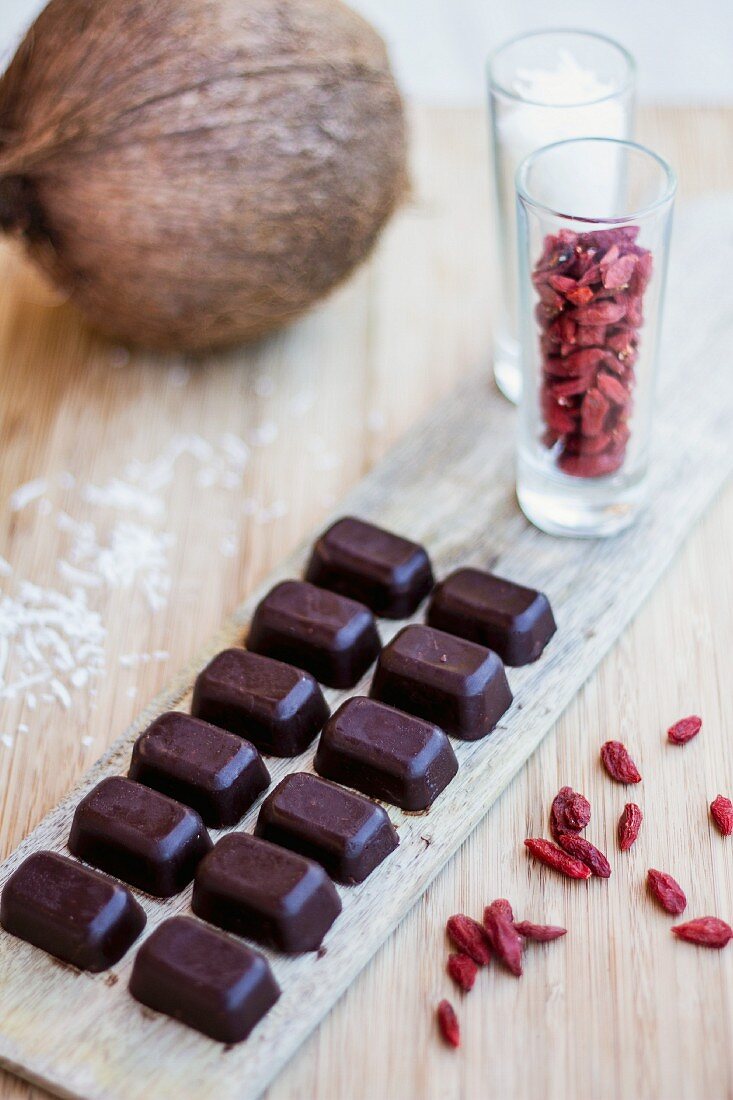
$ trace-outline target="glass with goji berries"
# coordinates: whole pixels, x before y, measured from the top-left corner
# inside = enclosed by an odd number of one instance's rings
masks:
[[[530,155],[518,169],[516,182],[519,247],[523,384],[518,448],[517,493],[521,509],[534,524],[550,534],[597,537],[614,534],[632,523],[644,505],[668,251],[676,180],[671,168],[653,152],[629,142],[598,138],[586,138],[552,144]]]

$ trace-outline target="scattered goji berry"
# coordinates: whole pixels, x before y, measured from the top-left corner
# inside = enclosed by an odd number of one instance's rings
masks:
[[[447,966],[447,971],[450,976],[463,991],[470,991],[473,987],[475,982],[478,969],[476,962],[466,954],[461,952],[449,954]]]
[[[507,915],[504,899],[499,899],[500,905],[493,903],[484,909],[484,926],[493,952],[497,959],[513,974],[518,978],[522,973],[522,958],[523,942],[522,938],[516,931],[513,924],[513,918]]]
[[[611,875],[611,867],[605,855],[585,838],[574,834],[565,834],[558,837],[558,842],[564,851],[587,866],[595,876],[608,879]]]
[[[437,1019],[440,1032],[445,1042],[456,1049],[460,1046],[460,1027],[455,1011],[449,1001],[444,999],[439,1004],[437,1010]]]
[[[642,778],[635,764],[631,758],[625,746],[620,741],[608,741],[601,748],[600,753],[602,763],[608,775],[617,782],[627,784],[634,784],[640,782]]]
[[[557,926],[535,924],[529,921],[523,921],[521,922],[515,922],[514,927],[518,934],[524,938],[537,942],[550,942],[566,934],[567,929]]]
[[[552,803],[550,817],[550,828],[552,836],[556,839],[564,832],[577,832],[585,828],[590,821],[591,813],[591,805],[585,797],[568,786],[564,786],[559,790]]]
[[[625,805],[620,817],[618,825],[618,837],[619,847],[621,851],[626,851],[630,849],[638,837],[643,817],[642,811],[638,805],[631,803]]]
[[[695,737],[700,731],[702,724],[702,719],[697,716],[690,716],[679,720],[670,727],[667,732],[669,740],[673,743],[679,745],[683,745]]]
[[[531,855],[543,863],[571,878],[578,879],[587,879],[592,875],[589,867],[578,859],[574,858],[547,840],[540,838],[527,838],[524,843]]]
[[[715,917],[708,916],[698,918],[681,925],[674,926],[670,929],[677,937],[693,944],[718,949],[724,948],[733,936],[733,929],[724,921]]]
[[[672,915],[680,915],[686,907],[687,903],[686,895],[675,879],[670,874],[649,868],[647,876],[647,885],[650,892],[663,908]]]
[[[722,835],[729,836],[733,831],[733,804],[730,799],[719,794],[710,805],[710,812],[714,822]]]
[[[493,900],[485,910],[489,909],[493,912],[497,912],[510,922],[514,922],[514,916],[512,907],[509,901],[503,898]]]
[[[462,913],[449,917],[446,927],[447,934],[459,951],[467,955],[479,966],[483,966],[489,963],[491,955],[484,928],[476,921]]]

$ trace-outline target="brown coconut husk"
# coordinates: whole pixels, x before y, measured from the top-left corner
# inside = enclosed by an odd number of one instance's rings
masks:
[[[260,336],[294,318],[335,285],[367,255],[405,188],[404,112],[382,40],[370,26],[338,0],[52,0],[34,24],[0,83],[0,226],[23,235],[31,255],[98,328],[116,338],[161,348],[200,349]]]

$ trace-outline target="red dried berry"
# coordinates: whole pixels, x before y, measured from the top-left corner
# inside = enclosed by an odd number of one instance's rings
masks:
[[[567,299],[575,305],[581,307],[586,305],[593,300],[594,295],[592,289],[588,286],[578,286],[566,294]]]
[[[579,860],[574,858],[547,840],[540,838],[527,838],[524,843],[531,855],[543,863],[571,878],[578,879],[588,879],[591,875],[591,869]]]
[[[714,822],[722,835],[729,836],[733,831],[733,804],[730,799],[719,794],[710,805],[710,812]]]
[[[626,389],[620,380],[614,375],[605,371],[600,371],[596,379],[599,390],[616,405],[621,406],[625,406],[629,399],[629,395]]]
[[[489,963],[491,956],[490,950],[483,927],[476,921],[462,913],[449,917],[446,927],[447,934],[459,951],[467,955],[479,966],[483,966]]]
[[[449,955],[447,963],[447,971],[450,976],[461,989],[466,992],[472,989],[476,979],[478,968],[474,960],[464,953],[453,953]]]
[[[619,847],[621,851],[626,851],[630,849],[638,837],[643,817],[642,811],[638,805],[631,803],[625,805],[618,824],[618,837]]]
[[[695,919],[684,924],[672,927],[671,930],[677,937],[693,944],[718,949],[724,948],[733,936],[733,929],[724,921],[715,917],[709,916]]]
[[[565,834],[558,837],[558,842],[564,851],[587,866],[593,874],[604,879],[611,876],[611,867],[605,855],[585,838],[574,834]]]
[[[569,828],[579,831],[587,827],[590,821],[591,815],[591,807],[589,801],[581,794],[577,792],[573,792],[566,805],[564,817],[565,823]]]
[[[512,917],[507,915],[505,899],[500,899],[500,905],[493,903],[484,909],[484,927],[493,952],[498,960],[513,974],[518,978],[522,973],[522,960],[523,940],[514,927]]]
[[[514,927],[520,936],[526,939],[541,943],[550,942],[566,934],[567,929],[557,926],[535,924],[529,921],[523,921],[521,922],[515,922]]]
[[[585,394],[581,408],[581,420],[583,434],[590,437],[596,436],[601,432],[610,407],[607,398],[596,388],[591,388]]]
[[[623,450],[619,452],[609,452],[596,455],[576,455],[563,453],[558,460],[558,466],[565,473],[571,476],[587,478],[595,478],[609,475],[617,471],[623,464],[625,456]]]
[[[627,286],[633,274],[637,262],[637,258],[633,253],[629,253],[607,266],[606,266],[602,260],[601,267],[605,267],[603,278],[603,285],[608,289],[619,289]]]
[[[455,1011],[449,1001],[444,999],[439,1004],[437,1010],[437,1020],[439,1029],[442,1037],[447,1044],[455,1048],[460,1047],[460,1027]]]
[[[510,903],[507,899],[499,898],[491,902],[489,906],[485,909],[484,914],[488,910],[498,913],[510,922],[514,922],[514,916],[512,907]]]
[[[702,724],[702,719],[697,716],[690,716],[679,720],[670,727],[667,732],[669,740],[673,743],[682,746],[699,734]]]
[[[635,764],[631,758],[625,746],[620,741],[608,741],[601,747],[600,754],[603,765],[608,775],[617,782],[627,784],[634,784],[640,782],[642,778]]]
[[[649,869],[647,876],[647,884],[649,891],[666,912],[676,916],[681,914],[687,906],[687,900],[683,890],[671,875],[654,869]]]
[[[591,805],[585,797],[568,786],[564,786],[559,790],[552,803],[550,815],[550,829],[554,840],[563,833],[569,831],[576,832],[585,828],[590,821],[591,813]]]
[[[598,301],[593,304],[577,309],[574,316],[576,323],[580,325],[608,325],[618,323],[624,316],[626,309],[624,305],[610,301]]]

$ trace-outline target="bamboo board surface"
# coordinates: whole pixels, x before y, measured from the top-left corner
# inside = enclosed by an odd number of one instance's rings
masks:
[[[128,963],[119,968],[120,981],[111,989],[96,979],[69,977],[69,972],[44,960],[39,965],[54,976],[43,984],[43,1017],[63,1020],[63,1036],[55,1043],[47,1027],[30,1020],[40,997],[28,993],[25,981],[23,997],[28,997],[28,1013],[14,1011],[10,1030],[26,1044],[23,1058],[14,1057],[24,1071],[40,1076],[77,1095],[124,1095],[167,1094],[169,1065],[180,1058],[165,1059],[162,1047],[171,1031],[183,1039],[184,1056],[175,1085],[177,1095],[196,1096],[200,1086],[221,1095],[252,1096],[317,1017],[316,1001],[331,1001],[371,950],[368,944],[384,936],[404,909],[404,889],[412,898],[490,804],[556,715],[637,605],[647,587],[672,553],[678,539],[724,477],[731,458],[726,422],[730,417],[730,370],[725,368],[730,335],[726,327],[726,304],[717,293],[716,269],[708,269],[708,281],[700,280],[692,288],[696,297],[694,308],[675,311],[680,323],[676,328],[669,319],[677,367],[687,364],[684,374],[685,385],[671,398],[667,431],[660,433],[660,446],[673,458],[659,468],[665,473],[649,521],[663,524],[665,538],[654,538],[654,529],[642,528],[600,548],[591,544],[557,543],[530,531],[517,515],[511,497],[511,421],[505,408],[489,395],[482,383],[468,389],[437,416],[433,429],[417,443],[407,442],[398,463],[381,470],[359,490],[351,508],[374,515],[425,538],[435,555],[441,572],[461,560],[506,561],[506,571],[544,585],[555,601],[564,634],[581,657],[573,661],[572,684],[566,673],[568,654],[559,641],[556,650],[538,668],[511,676],[524,710],[513,713],[506,730],[482,747],[461,747],[462,763],[472,756],[471,776],[464,767],[460,786],[456,780],[447,798],[424,819],[405,819],[400,826],[402,841],[400,856],[409,870],[402,875],[385,864],[381,883],[377,874],[367,883],[329,937],[329,952],[321,961],[307,960],[282,965],[302,972],[303,982],[314,981],[312,967],[318,968],[317,987],[307,999],[310,1009],[306,1022],[299,1011],[286,1029],[287,1039],[278,1043],[275,1057],[264,1050],[268,1040],[267,1026],[276,1026],[291,1009],[285,997],[276,1010],[245,1050],[211,1054],[212,1045],[175,1025],[159,1020],[137,1032],[128,1018],[124,988]],[[513,878],[524,899],[529,890],[523,874],[524,862],[515,859],[514,839],[506,844],[490,844],[494,864],[478,860],[464,890],[468,897],[458,897],[453,889],[448,907],[429,919],[430,942],[435,943],[435,963],[427,961],[416,979],[413,972],[403,973],[404,960],[395,960],[392,980],[372,992],[373,1013],[354,1012],[351,992],[352,1016],[347,1056],[339,1063],[334,1049],[322,1054],[316,1066],[311,1063],[306,1072],[314,1074],[309,1096],[373,1095],[377,1091],[395,1094],[403,1089],[394,1082],[412,1080],[417,1095],[432,1095],[433,1084],[427,1085],[422,1055],[409,1054],[410,1047],[419,1050],[430,1027],[430,1012],[425,1010],[426,992],[414,997],[410,1019],[401,1010],[401,993],[428,982],[428,998],[446,989],[439,976],[443,960],[439,927],[447,914],[473,899],[474,908],[495,893],[510,893],[505,877]],[[571,974],[557,958],[541,955],[533,965],[534,980],[526,977],[522,993],[492,976],[497,988],[484,1000],[491,1002],[496,997],[527,997],[538,1021],[546,1017],[549,995],[561,1000],[565,990],[572,996]],[[361,1081],[353,1072],[353,1056],[360,1049],[367,1018],[370,1035],[378,1025],[376,1005],[395,1030],[395,1045],[381,1070],[374,1065],[375,1058],[361,1056],[363,1073],[373,1066],[372,1075]],[[93,1032],[85,1025],[81,1038],[74,1037],[75,1015],[72,1001],[62,996],[54,1009],[52,1002],[60,987],[74,986],[74,996],[87,1001],[89,988],[97,988],[117,1006],[101,1022],[97,1010],[94,1015],[100,1030]],[[470,167],[476,146],[464,142],[467,137],[476,140],[478,118],[462,127],[454,122],[442,129],[437,115],[432,138],[440,131],[444,149],[459,150],[457,169]],[[336,312],[337,319],[362,319],[359,307],[351,314],[356,299],[367,290],[363,283],[347,290],[312,326],[327,325],[329,309]],[[364,936],[342,935],[347,920],[357,920],[356,908],[369,904],[371,892],[379,886],[378,921],[369,921]],[[465,326],[466,317],[449,317],[450,339],[459,342],[476,340],[479,329],[474,312],[478,303],[472,300],[468,313],[473,325]],[[519,834],[526,835],[526,806],[532,805],[534,832],[543,828],[542,800],[547,798],[546,784],[542,782],[543,795],[530,804],[526,796],[514,804],[520,806]],[[388,274],[380,271],[378,264],[359,278],[377,283],[369,288],[369,300],[380,302],[379,286],[395,287]],[[104,1029],[125,1035],[126,1053],[118,1060],[102,1050]],[[597,743],[617,730],[614,724],[604,726],[605,737],[590,737],[582,761],[582,773],[591,784],[589,772]],[[453,1084],[455,1096],[461,1086],[454,1066],[437,1046],[432,1058]],[[604,719],[608,724],[610,709],[628,719],[632,713],[626,692],[621,700],[611,691]],[[696,366],[702,360],[720,365],[701,395]],[[694,265],[700,243],[700,222],[687,239],[690,259],[683,271]],[[141,1077],[136,1074],[135,1058],[150,1046],[153,1029],[157,1036],[152,1046],[153,1055]],[[7,786],[4,820],[23,794],[17,784]],[[558,896],[571,900],[564,887],[550,879],[545,892],[556,906]],[[623,555],[627,574],[619,597],[620,556],[609,566],[604,554]],[[293,339],[300,339],[300,355],[308,356],[308,322]],[[581,623],[593,622],[594,637],[584,640],[576,634]],[[598,580],[593,590],[593,612],[585,596],[588,573]],[[563,966],[563,978],[551,986],[546,967]],[[50,420],[30,417],[30,425],[41,437]],[[705,322],[695,330],[681,322],[691,313]],[[119,1006],[126,1004],[123,1029],[115,1029],[114,1023]],[[545,676],[540,697],[530,686],[534,675]],[[281,1095],[296,1094],[298,1086],[284,1078]],[[241,611],[233,628],[239,638],[248,612]],[[438,393],[441,383],[429,374],[424,387]],[[514,1059],[498,1060],[496,1048],[494,1060],[506,1075]],[[581,567],[586,572],[582,587],[573,583],[574,571]],[[482,1009],[496,1027],[496,1002]],[[53,353],[56,334],[41,333],[50,344],[43,351]],[[3,955],[0,980],[13,973],[13,965],[6,966]],[[594,1091],[594,1095],[615,1095],[616,1083],[610,1082],[607,1091]],[[477,1068],[472,1087],[477,1090],[485,1079]],[[467,1012],[482,1013],[481,1002],[476,997]],[[574,1080],[579,1083],[591,1069],[586,1062]],[[445,254],[453,256],[446,235],[439,243]],[[76,333],[80,352],[88,353],[85,338]],[[465,240],[471,258],[478,256],[474,243]],[[446,310],[456,309],[450,293],[446,291]],[[580,762],[573,760],[574,775],[561,777],[574,782]],[[422,930],[428,911],[424,908],[416,926]],[[11,1061],[20,1048],[2,1048]],[[490,781],[482,785],[482,766],[490,773]],[[617,981],[623,982],[623,965],[619,959]],[[70,1060],[75,1064],[73,1079],[66,1074]],[[355,377],[344,378],[344,386],[354,388]],[[40,764],[37,757],[25,766],[37,770]],[[4,990],[0,1012],[6,1011],[8,1000]],[[683,447],[679,439],[679,425],[685,425]],[[727,208],[722,205],[714,217],[722,219]],[[718,1075],[719,1092],[725,1092],[725,1081]],[[72,441],[71,418],[66,428],[68,441]],[[44,750],[44,742],[38,738],[35,743],[39,753]],[[400,333],[404,339],[419,339],[414,333]],[[429,357],[437,372],[435,347]],[[668,825],[666,820],[656,833],[666,834]],[[480,881],[470,886],[483,863]],[[27,795],[22,804],[32,817]],[[512,1046],[515,1056],[522,1050],[521,1043]],[[701,432],[706,424],[718,426],[714,430]],[[66,1080],[62,1080],[58,1067],[63,1063]],[[449,285],[451,270],[441,272]],[[545,882],[538,873],[532,877],[535,883]],[[425,288],[417,288],[415,306]],[[429,835],[432,841],[429,847],[420,837]],[[2,950],[7,951],[8,937],[3,937]],[[202,394],[211,393],[203,379]],[[457,362],[466,364],[465,349]],[[12,823],[17,829],[23,826],[17,817]],[[21,946],[25,950],[37,960],[39,954]],[[82,392],[89,379],[78,381]],[[711,240],[708,247],[715,251],[717,241]],[[627,912],[620,893],[621,913]],[[246,1054],[246,1066],[236,1061]],[[107,1074],[100,1086],[98,1073]],[[510,1095],[524,1095],[517,1087]],[[256,1070],[266,1060],[267,1070]],[[482,758],[473,760],[474,754],[486,754]],[[468,1040],[475,1027],[469,1024]],[[286,349],[286,355],[296,355],[294,350]],[[279,556],[275,547],[270,560]],[[198,1069],[194,1071],[191,1059],[195,1059]],[[117,699],[117,714],[123,709]],[[65,766],[78,767],[76,760]],[[398,823],[401,816],[391,811]],[[483,845],[489,847],[488,833]],[[467,1042],[467,1058],[472,1058]],[[510,814],[513,823],[519,815]],[[148,908],[161,908],[156,902]],[[700,970],[709,964],[702,960]],[[451,1095],[450,1086],[442,1092]],[[719,958],[717,967],[726,965]]]

